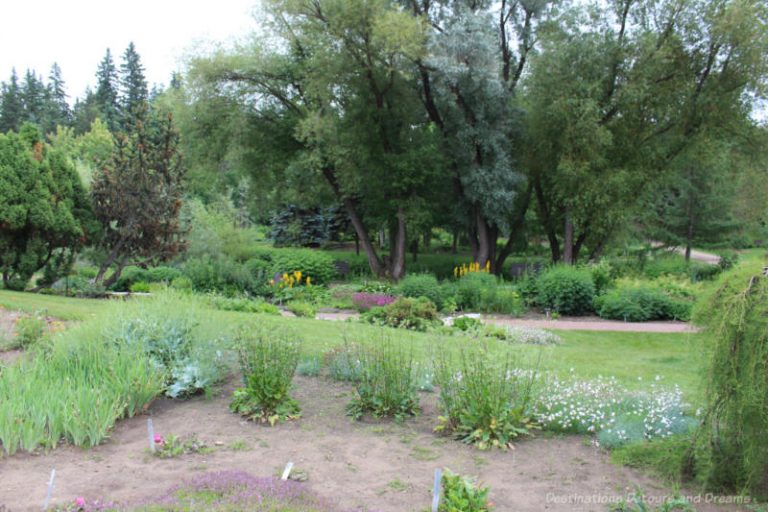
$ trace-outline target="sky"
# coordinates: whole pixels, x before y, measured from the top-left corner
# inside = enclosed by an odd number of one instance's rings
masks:
[[[95,71],[109,47],[118,66],[125,49],[132,40],[141,58],[149,84],[168,84],[171,72],[182,69],[184,55],[194,48],[213,42],[230,42],[245,35],[256,28],[256,22],[251,13],[256,0],[133,0],[129,2],[118,2],[111,0],[37,0],[33,2],[3,1],[0,16],[0,81],[7,81],[14,67],[21,78],[29,67],[47,79],[51,65],[55,62],[59,64],[71,100],[82,96],[87,86],[95,87]]]

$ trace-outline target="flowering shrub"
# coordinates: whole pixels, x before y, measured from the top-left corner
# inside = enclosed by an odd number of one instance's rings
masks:
[[[514,327],[506,327],[506,338],[507,340],[519,343],[537,345],[548,345],[559,344],[562,340],[558,335],[546,330],[529,327]]]
[[[459,266],[455,267],[453,271],[454,277],[462,277],[468,274],[473,273],[490,273],[490,261],[491,260],[487,261],[485,266],[481,267],[479,262],[472,262],[468,264],[463,264]]]
[[[388,294],[362,292],[352,294],[352,301],[357,309],[361,311],[367,311],[374,307],[383,307],[395,301],[395,296]]]
[[[677,387],[667,391],[654,383],[647,392],[632,392],[623,387],[612,377],[607,378],[601,377],[588,381],[577,380],[573,377],[563,380],[553,377],[541,385],[534,407],[534,414],[537,420],[545,429],[562,432],[597,434],[599,443],[610,448],[632,441],[667,437],[687,431],[694,423],[694,419],[684,414],[687,405],[683,402],[681,390]]]
[[[363,314],[362,319],[367,322],[384,326],[424,331],[431,327],[439,325],[439,318],[436,307],[431,301],[424,297],[416,298],[401,297],[383,308],[375,308]]]

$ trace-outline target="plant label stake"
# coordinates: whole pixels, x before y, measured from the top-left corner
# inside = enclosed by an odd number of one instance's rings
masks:
[[[282,474],[281,479],[283,481],[287,480],[293,467],[294,463],[292,462],[288,462]]]
[[[151,418],[148,418],[147,422],[147,426],[149,445],[151,453],[155,453],[156,448],[155,444],[153,424]]]
[[[433,493],[432,508],[431,507],[432,512],[437,512],[439,507],[441,491],[441,482],[442,472],[439,468],[435,470],[434,479]]]
[[[49,481],[45,500],[44,501],[43,509],[44,511],[48,509],[49,503],[52,496],[53,488],[54,488],[55,474],[56,473],[55,468],[52,469]]]

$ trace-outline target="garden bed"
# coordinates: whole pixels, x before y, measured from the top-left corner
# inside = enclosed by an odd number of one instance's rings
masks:
[[[343,410],[352,393],[352,387],[318,378],[296,378],[295,396],[302,405],[303,418],[271,428],[245,421],[227,410],[234,382],[217,391],[211,399],[200,397],[184,402],[167,399],[157,400],[150,410],[157,435],[196,436],[214,449],[211,453],[183,455],[172,459],[158,459],[147,454],[146,415],[119,421],[108,442],[89,451],[66,446],[43,456],[20,454],[0,459],[0,503],[15,511],[39,509],[45,496],[45,482],[53,467],[57,473],[53,504],[64,504],[80,496],[128,502],[162,494],[168,487],[207,471],[242,470],[256,476],[276,476],[290,460],[309,477],[304,485],[322,497],[338,501],[342,510],[357,509],[396,512],[420,510],[429,504],[433,469],[441,467],[476,477],[491,488],[490,498],[498,511],[585,510],[605,511],[607,506],[553,501],[575,495],[625,496],[640,488],[649,496],[672,494],[672,490],[633,470],[611,464],[606,453],[590,445],[588,438],[577,436],[543,436],[518,443],[515,450],[483,452],[431,432],[437,421],[436,394],[422,394],[423,414],[400,425],[387,421],[350,422]],[[701,506],[697,510],[716,510]]]

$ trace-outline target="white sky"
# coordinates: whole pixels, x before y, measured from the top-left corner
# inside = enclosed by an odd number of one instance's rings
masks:
[[[7,81],[14,66],[21,79],[28,67],[47,79],[52,62],[57,62],[61,68],[72,104],[75,97],[82,96],[86,86],[95,87],[95,71],[109,46],[118,67],[127,44],[133,40],[141,57],[150,87],[155,83],[168,84],[172,71],[181,69],[185,52],[204,42],[227,42],[242,36],[257,27],[251,12],[256,0],[134,0],[127,2],[104,0],[39,0],[25,2],[2,0],[0,4],[0,81]]]

